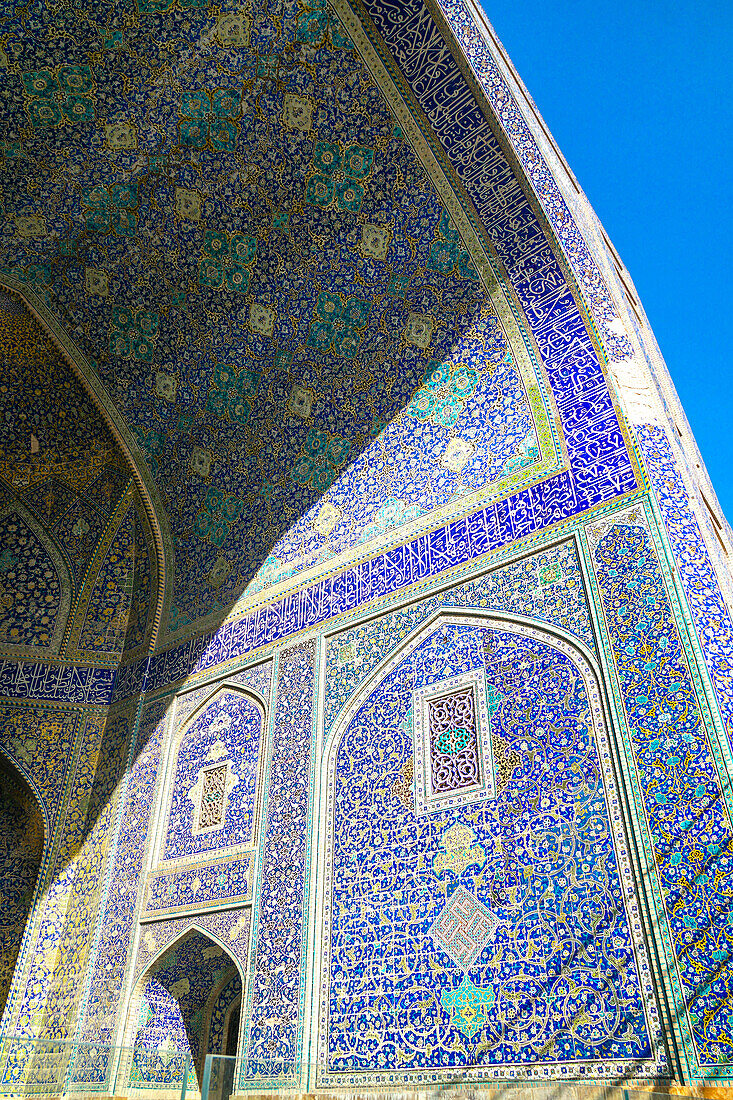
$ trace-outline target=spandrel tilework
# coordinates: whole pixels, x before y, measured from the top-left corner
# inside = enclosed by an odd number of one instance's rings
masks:
[[[202,913],[147,923],[141,931],[132,976],[136,982],[143,976],[151,961],[190,930],[204,931],[215,943],[224,943],[227,953],[239,967],[241,972],[246,972],[247,966],[251,912],[248,907],[237,910]]]
[[[329,644],[327,652],[325,719],[327,728],[360,681],[408,635],[440,607],[462,607],[469,606],[527,616],[559,627],[574,635],[593,651],[594,641],[582,576],[576,550],[570,542],[537,554],[437,595],[338,634]]]
[[[269,701],[272,675],[272,665],[270,660],[239,672],[232,672],[226,677],[227,683],[235,683],[251,688],[265,703]],[[209,685],[197,690],[187,692],[177,697],[175,715],[177,729],[181,729],[188,718],[203,702],[213,694],[213,688]]]
[[[494,1067],[522,1066],[525,1074],[558,1076],[585,1061],[594,1075],[621,1073],[644,1076],[664,1066],[664,1053],[652,1051],[659,1038],[657,1012],[651,993],[650,966],[640,932],[639,914],[628,885],[630,868],[596,688],[566,654],[533,637],[475,627],[439,626],[380,681],[338,733],[329,774],[325,934],[327,957],[321,994],[320,1085],[329,1087],[444,1080],[450,1067],[464,1067],[467,1080],[491,1079]],[[412,801],[394,789],[414,751],[406,720],[413,688],[440,679],[447,664],[453,672],[479,667],[498,702],[491,719],[496,746],[515,759],[508,782],[494,801],[418,818]],[[459,822],[465,835],[450,843]]]

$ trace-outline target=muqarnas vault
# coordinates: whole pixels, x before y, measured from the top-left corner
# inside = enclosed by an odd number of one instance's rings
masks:
[[[732,872],[733,664],[728,529],[631,282],[483,16],[468,0],[295,0],[233,4],[202,0],[31,1],[9,16],[0,38],[4,215],[0,237],[0,961],[0,1097],[187,1097],[424,1095],[530,1087],[589,1096],[597,1089],[717,1090],[733,1078]]]

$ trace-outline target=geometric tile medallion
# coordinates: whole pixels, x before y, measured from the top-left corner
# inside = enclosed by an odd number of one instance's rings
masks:
[[[480,955],[486,945],[493,939],[501,920],[467,890],[459,885],[454,891],[428,932],[438,947],[442,950],[466,973]]]
[[[486,696],[485,675],[483,669],[475,669],[415,690],[412,705],[415,764],[415,802],[417,815],[455,808],[494,797],[495,790],[490,720]]]

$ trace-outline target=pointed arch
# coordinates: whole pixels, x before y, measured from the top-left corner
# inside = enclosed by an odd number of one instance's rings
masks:
[[[174,563],[174,551],[167,513],[161,496],[136,437],[125,422],[88,359],[39,296],[26,283],[4,272],[0,278],[0,286],[20,300],[60,351],[65,361],[97,409],[127,461],[137,486],[152,532],[156,555],[155,606],[149,644],[150,652],[154,651],[159,635],[164,608],[170,601]]]
[[[633,858],[623,821],[623,791],[599,669],[583,643],[546,623],[481,609],[442,607],[418,627],[369,674],[338,715],[324,748],[323,792],[317,825],[319,898],[314,921],[325,945],[316,976],[320,1015],[317,1087],[335,1089],[375,1083],[366,1037],[354,1029],[354,1018],[378,1022],[373,1041],[401,1046],[398,1062],[388,1067],[396,1086],[409,1087],[428,1069],[436,1082],[450,1079],[435,1051],[457,1050],[455,1035],[481,1035],[487,1053],[475,1062],[468,1048],[451,1069],[475,1084],[518,1068],[501,1045],[512,1028],[512,994],[539,942],[552,963],[545,984],[536,983],[536,1036],[544,1036],[564,995],[566,977],[576,989],[583,987],[589,929],[602,926],[635,964],[620,962],[602,996],[615,1008],[598,1034],[578,1030],[578,1057],[602,1076],[611,1060],[656,1065],[661,1043],[648,951],[642,929],[643,883],[633,889]],[[502,781],[489,788],[459,775],[444,798],[433,765],[464,748],[436,748],[435,717],[421,699],[427,688],[439,705],[456,698],[451,736],[486,736],[505,767]],[[478,685],[470,708],[459,698],[477,669],[494,706],[482,728]],[[451,942],[463,902],[475,909],[484,930],[475,940],[468,926]],[[414,1043],[394,1034],[393,1018],[409,1012]],[[384,990],[396,1000],[391,1014],[379,1023]],[[523,1076],[546,1076],[548,1066],[521,1065]],[[633,1020],[615,995],[620,988],[635,1006]],[[471,1014],[461,1018],[457,991],[470,999]],[[340,999],[353,977],[359,992]],[[525,904],[537,917],[536,926],[524,919]],[[607,878],[592,873],[599,860]],[[557,1074],[571,1072],[558,1062]]]
[[[260,693],[248,686],[229,681],[217,682],[177,728],[174,723],[169,744],[161,806],[162,810],[157,850],[159,862],[180,858],[194,851],[198,853],[229,847],[254,844],[261,814],[263,761],[268,706]],[[200,827],[195,808],[203,794],[204,773],[217,769],[227,769],[220,792],[222,801],[220,821]],[[191,748],[191,738],[201,745],[208,734],[204,727],[205,717],[218,700],[235,699],[234,706],[222,706],[221,731],[209,737],[208,752],[195,755]],[[241,815],[241,825],[232,830],[226,821],[230,810]],[[175,839],[171,832],[175,805],[189,821],[178,820]]]
[[[133,1050],[129,1071],[129,1086],[132,1091],[140,1080],[146,1061],[144,1050],[165,1051],[164,1057],[181,1060],[179,1087],[182,1083],[184,1066],[180,1054],[190,1053],[200,1085],[209,1036],[207,1011],[213,999],[235,972],[243,990],[245,981],[245,973],[237,958],[215,933],[194,919],[175,934],[149,960],[133,987],[128,1004],[123,1035],[123,1048]],[[166,1036],[156,1029],[164,1027],[166,1022],[171,1026]],[[160,1009],[167,1008],[173,1014],[165,1018]],[[172,971],[162,978],[156,977],[165,969]],[[183,951],[188,943],[192,945],[192,952]],[[146,1029],[150,1033],[141,1040],[140,1036]],[[170,968],[165,967],[166,959],[170,959]],[[222,969],[221,958],[228,964]],[[152,1002],[146,1004],[146,993]]]
[[[53,622],[48,640],[26,644],[0,643],[0,650],[9,656],[20,657],[26,656],[39,657],[55,655],[60,651],[75,596],[75,585],[73,571],[65,552],[53,536],[15,495],[5,482],[1,480],[0,485],[8,498],[4,501],[0,500],[0,526],[9,521],[14,514],[43,548],[58,578],[58,600],[53,613]],[[5,552],[13,557],[13,548],[9,545],[0,547],[0,553]],[[53,589],[48,583],[48,578],[43,578],[43,590],[48,592]],[[49,633],[48,627],[42,629],[45,624],[37,624],[42,633]],[[28,601],[24,601],[21,606],[28,607]]]
[[[575,635],[554,624],[534,618],[496,610],[468,607],[453,607],[442,605],[436,609],[393,648],[374,668],[352,693],[334,719],[324,745],[324,756],[328,756],[332,749],[333,743],[343,729],[346,714],[351,713],[366,699],[388,670],[419,644],[422,639],[432,633],[437,622],[451,620],[457,622],[482,621],[488,626],[494,624],[500,629],[511,629],[511,623],[546,636],[552,645],[554,639],[576,652],[579,659],[588,667],[599,686],[603,685],[603,676],[596,657],[587,645]],[[333,631],[326,635],[326,639],[330,640],[338,635],[339,631]],[[604,692],[602,693],[604,713],[609,714]]]
[[[204,689],[206,693],[198,700],[193,708],[180,722],[174,721],[174,739],[180,741],[186,730],[207,707],[216,696],[224,689],[250,697],[252,701],[262,712],[263,720],[267,717],[267,702],[258,690],[247,684],[243,684],[233,680],[226,679],[217,682]],[[191,692],[187,691],[179,693],[177,701],[185,698]],[[202,689],[190,689],[194,692]]]

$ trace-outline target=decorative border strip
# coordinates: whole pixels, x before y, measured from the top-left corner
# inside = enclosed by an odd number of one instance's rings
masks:
[[[39,662],[18,662],[0,658],[0,694],[7,698],[74,703],[99,706],[108,705],[112,700],[116,670],[108,668],[51,665]]]
[[[242,858],[216,859],[181,870],[154,872],[148,879],[144,908],[140,918],[141,923],[157,919],[165,915],[180,915],[184,913],[206,911],[217,908],[236,908],[251,900],[252,892],[252,854]],[[185,900],[173,900],[182,898],[185,893],[191,896]]]
[[[239,1088],[243,1090],[295,1086],[299,1080],[302,1053],[303,997],[302,959],[306,930],[306,869],[314,705],[315,645],[311,641],[283,652],[278,661],[271,764],[269,768],[260,861],[259,888],[252,930],[252,955],[246,1007],[247,1032],[243,1040]]]

